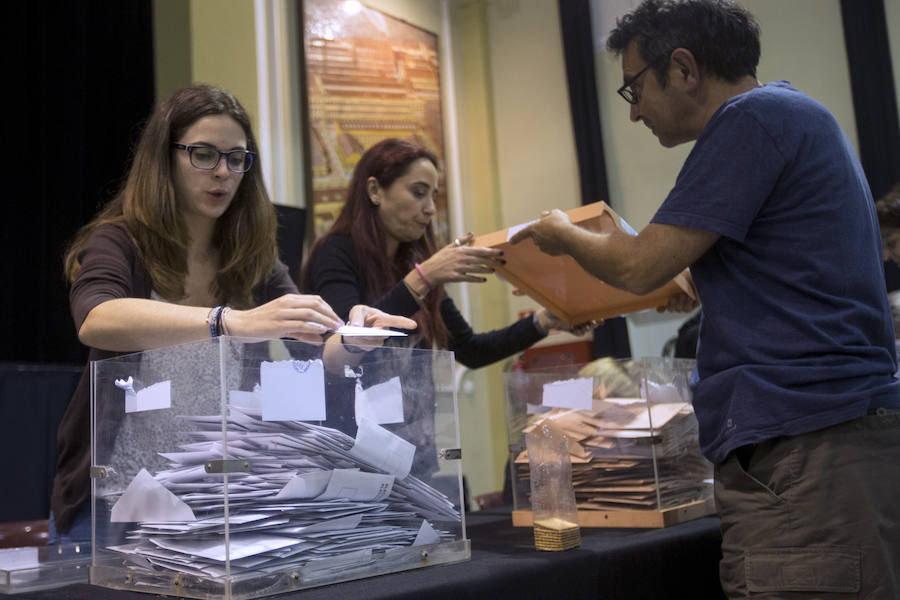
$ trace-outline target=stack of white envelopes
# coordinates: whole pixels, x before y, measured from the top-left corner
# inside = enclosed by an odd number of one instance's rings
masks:
[[[296,566],[313,565],[332,572],[363,566],[391,551],[433,544],[454,538],[462,517],[449,498],[409,473],[416,447],[379,425],[362,419],[355,439],[337,430],[300,421],[265,421],[258,406],[231,406],[225,427],[221,415],[183,417],[190,440],[174,452],[160,452],[172,467],[152,475],[142,469],[114,502],[110,522],[126,523],[128,543],[108,547],[123,554],[131,568],[179,572],[206,577],[221,577],[248,572],[280,571]],[[211,473],[208,465],[221,460],[246,462],[247,472]]]

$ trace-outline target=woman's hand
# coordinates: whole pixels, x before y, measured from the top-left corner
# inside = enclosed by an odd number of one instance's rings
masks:
[[[355,305],[351,310],[349,315],[350,325],[364,327],[388,328],[392,327],[409,330],[417,328],[417,323],[412,319],[405,317],[386,313],[378,309],[365,305]],[[381,336],[355,336],[343,339],[345,346],[358,347],[366,351],[381,345],[388,338]]]
[[[392,327],[409,330],[417,328],[417,323],[412,319],[405,317],[386,313],[378,309],[364,305],[356,305],[350,310],[349,324],[356,327],[368,327],[387,328]],[[330,365],[336,355],[329,349],[335,345],[339,345],[346,355],[360,355],[382,345],[388,337],[382,336],[360,336],[346,337],[337,335],[329,339],[326,348],[326,356]],[[346,362],[349,357],[345,356],[339,364]],[[332,340],[339,339],[340,344]]]
[[[669,299],[668,303],[664,306],[657,307],[657,312],[661,313],[666,311],[671,312],[691,312],[700,305],[699,301],[692,298],[686,293],[683,292]]]
[[[543,331],[549,333],[553,330],[565,331],[577,336],[581,336],[589,332],[595,327],[603,322],[594,320],[589,322],[572,325],[564,321],[549,311],[545,308],[541,308],[533,315],[539,328]]]
[[[349,316],[349,324],[353,326],[364,327],[390,328],[391,327],[410,330],[417,328],[417,324],[415,320],[402,316],[389,314],[376,308],[365,305],[356,305],[351,308]]]
[[[478,275],[493,273],[496,267],[502,266],[505,262],[502,258],[502,251],[490,248],[469,246],[474,239],[474,234],[469,233],[458,238],[452,243],[442,248],[424,262],[420,266],[427,280],[426,284],[430,287],[452,282],[483,282],[487,279]]]
[[[287,294],[260,306],[249,310],[232,310],[227,313],[226,327],[230,334],[239,337],[268,338],[290,337],[309,342],[321,342],[323,334],[343,326],[343,322],[325,301],[317,295]]]

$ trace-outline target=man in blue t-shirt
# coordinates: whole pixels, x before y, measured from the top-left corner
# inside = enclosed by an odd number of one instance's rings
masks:
[[[639,294],[649,293],[689,266],[703,306],[693,398],[703,452],[716,466],[715,494],[723,531],[722,585],[729,597],[825,597],[833,593],[862,598],[900,598],[900,503],[895,498],[900,481],[900,382],[894,379],[896,360],[874,204],[855,151],[828,110],[784,81],[762,85],[755,76],[760,52],[758,24],[746,10],[723,0],[646,1],[618,22],[607,47],[622,56],[624,85],[617,91],[631,106],[631,120],[643,122],[666,148],[697,140],[673,187],[648,226],[636,236],[620,233],[596,234],[572,225],[564,213],[554,210],[512,238],[513,244],[528,236],[546,253],[571,255],[589,272],[614,286]]]

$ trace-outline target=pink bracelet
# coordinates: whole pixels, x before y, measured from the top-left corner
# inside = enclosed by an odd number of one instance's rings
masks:
[[[419,263],[415,263],[415,268],[417,272],[422,280],[430,290],[434,288],[425,275]]]

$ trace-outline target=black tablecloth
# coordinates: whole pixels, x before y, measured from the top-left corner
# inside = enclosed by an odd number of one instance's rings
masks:
[[[657,530],[583,529],[581,548],[560,552],[541,552],[534,549],[531,528],[512,528],[509,512],[497,510],[474,513],[467,517],[468,535],[471,541],[472,557],[470,561],[419,569],[278,595],[279,600],[319,600],[339,598],[366,599],[413,599],[508,598],[520,600],[527,598],[593,598],[605,600],[680,599],[716,600],[724,597],[718,584],[718,568],[720,537],[718,518],[708,517]],[[41,592],[27,592],[13,597],[24,600],[145,600],[152,595],[105,589],[84,583]]]

